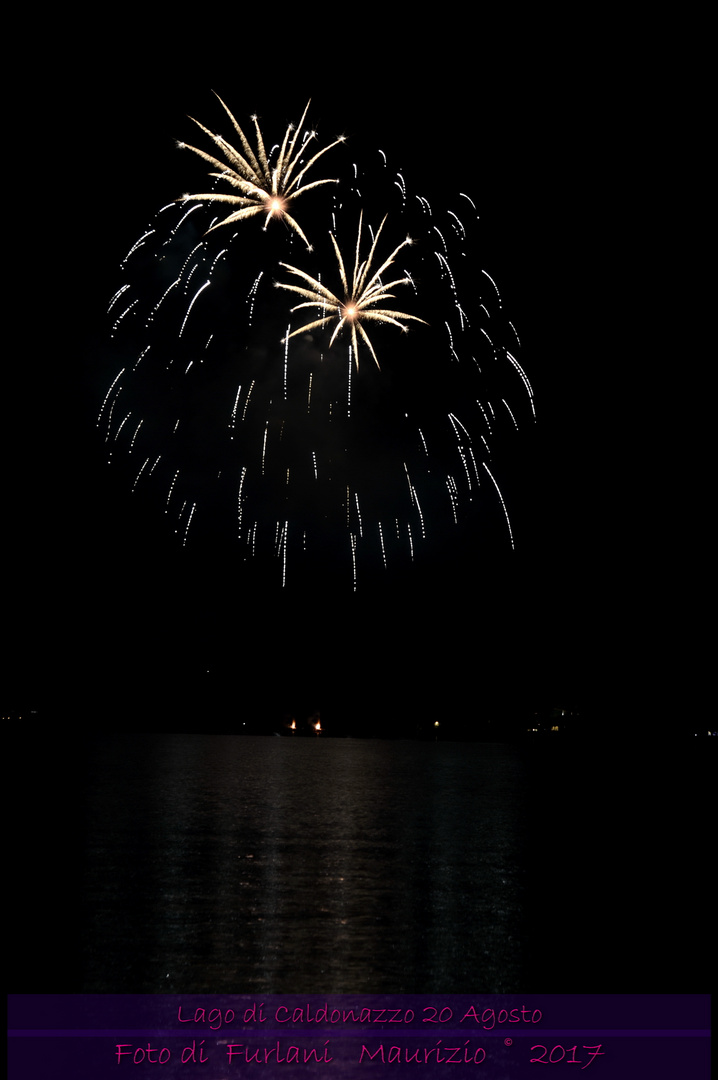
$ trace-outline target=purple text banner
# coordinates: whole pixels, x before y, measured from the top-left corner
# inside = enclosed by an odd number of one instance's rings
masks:
[[[653,1080],[685,1075],[697,1080],[710,1077],[710,997],[706,995],[382,995],[281,995],[264,997],[239,995],[10,995],[8,999],[8,1051],[10,1080],[70,1080],[144,1080],[156,1077],[160,1080],[243,1080],[248,1075],[258,1078],[324,1077],[328,1080],[362,1077],[366,1080],[402,1080],[415,1072],[419,1077],[474,1076],[490,1080],[553,1079],[584,1072],[597,1080],[626,1080],[648,1075]]]

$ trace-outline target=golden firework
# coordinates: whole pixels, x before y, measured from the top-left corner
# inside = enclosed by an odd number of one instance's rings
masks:
[[[345,264],[334,235],[330,233],[336,256],[345,299],[340,299],[318,281],[301,270],[286,263],[279,264],[306,283],[306,287],[276,281],[276,287],[292,291],[308,299],[292,308],[292,312],[300,309],[320,306],[327,314],[298,328],[288,335],[287,339],[338,320],[330,341],[330,347],[345,326],[350,325],[355,361],[358,367],[357,329],[379,368],[379,364],[375,351],[363,325],[367,321],[386,323],[399,327],[404,333],[409,329],[398,320],[407,319],[426,324],[425,320],[404,312],[373,306],[378,303],[395,298],[389,290],[397,286],[411,283],[409,277],[403,277],[384,284],[381,280],[382,273],[393,264],[399,251],[413,242],[408,236],[377,269],[373,271],[373,263],[378,241],[386,219],[384,218],[374,238],[368,258],[360,263],[362,219],[360,215],[353,274],[350,282],[346,274]]]
[[[325,179],[304,183],[304,176],[323,154],[344,140],[343,136],[319,151],[305,164],[299,160],[308,143],[316,136],[312,131],[301,141],[300,136],[309,106],[308,102],[298,126],[291,124],[287,127],[276,163],[272,166],[267,155],[257,116],[252,116],[256,134],[256,152],[252,147],[226,104],[216,95],[229,117],[240,139],[242,154],[221,136],[213,133],[193,118],[193,122],[213,140],[226,159],[226,163],[195,147],[184,143],[179,144],[181,148],[189,149],[217,170],[210,173],[212,177],[226,181],[241,194],[204,193],[184,195],[179,201],[213,201],[240,207],[215,225],[210,230],[259,214],[266,214],[265,229],[272,217],[283,218],[304,241],[308,249],[312,249],[303,231],[288,211],[289,204],[307,191],[325,184],[337,183],[337,179]]]

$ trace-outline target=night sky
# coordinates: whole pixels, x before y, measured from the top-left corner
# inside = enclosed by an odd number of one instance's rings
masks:
[[[639,732],[646,724],[691,731],[700,709],[689,673],[701,663],[675,635],[681,603],[675,576],[645,554],[657,541],[647,512],[647,422],[636,405],[644,371],[638,244],[627,205],[652,154],[658,115],[640,110],[629,52],[611,40],[611,81],[606,81],[601,50],[588,51],[583,30],[571,49],[556,26],[480,27],[469,39],[460,27],[421,26],[412,44],[405,23],[336,38],[336,52],[323,43],[319,24],[275,38],[275,27],[202,30],[198,17],[155,47],[137,38],[114,59],[70,51],[42,72],[46,107],[40,141],[55,191],[35,177],[41,201],[29,208],[24,330],[10,350],[8,536],[6,622],[9,628],[9,708],[33,709],[59,727],[88,721],[157,730],[229,730],[319,708],[330,730],[361,719],[377,732],[406,731],[426,717],[452,718],[458,734],[499,715],[519,724],[534,711],[562,706],[579,712],[595,729]],[[187,114],[228,135],[213,89],[245,124],[255,109],[274,134],[299,117],[308,97],[322,145],[339,135],[388,149],[414,185],[469,193],[480,211],[482,246],[476,261],[494,276],[521,337],[521,360],[534,388],[538,419],[502,450],[501,477],[516,545],[511,552],[496,514],[483,533],[353,591],[351,578],[268,584],[222,534],[182,549],[170,533],[160,505],[130,496],[127,470],[107,462],[94,420],[117,365],[110,354],[107,304],[124,279],[119,263],[162,205],[191,188],[202,167],[175,147],[176,138],[203,145]]]

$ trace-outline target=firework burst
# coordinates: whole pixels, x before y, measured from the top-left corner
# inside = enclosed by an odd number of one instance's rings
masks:
[[[380,276],[393,264],[398,253],[413,242],[408,236],[377,269],[373,270],[375,253],[381,232],[386,221],[385,217],[376,233],[368,258],[360,264],[362,219],[360,215],[353,274],[349,282],[342,256],[334,235],[330,234],[336,257],[345,298],[340,299],[318,281],[300,269],[285,263],[279,263],[282,267],[306,282],[310,288],[278,282],[276,287],[294,292],[307,298],[307,302],[296,305],[291,311],[319,306],[331,313],[306,324],[287,335],[287,340],[298,335],[324,326],[336,319],[337,323],[329,343],[330,348],[344,327],[350,328],[355,361],[358,369],[357,329],[379,369],[379,363],[374,348],[362,323],[368,321],[390,324],[404,331],[409,329],[398,319],[407,319],[426,324],[424,320],[408,313],[374,307],[378,303],[393,299],[395,295],[387,290],[411,283],[407,276],[383,284]]]
[[[256,134],[256,152],[252,147],[230,110],[218,95],[216,95],[230,119],[239,138],[242,149],[242,154],[221,136],[213,133],[198,121],[190,118],[219,147],[227,162],[223,162],[190,144],[180,143],[180,147],[190,150],[217,170],[210,173],[212,177],[227,182],[242,194],[211,193],[187,194],[177,201],[214,202],[241,207],[211,227],[228,225],[256,215],[265,214],[265,229],[272,218],[284,219],[311,251],[311,246],[304,233],[289,211],[289,207],[300,195],[324,185],[337,183],[337,179],[325,179],[304,183],[305,175],[326,152],[345,140],[341,137],[320,150],[304,164],[301,156],[308,144],[316,134],[308,131],[304,139],[300,139],[309,105],[309,101],[296,128],[292,124],[288,126],[275,164],[270,164],[257,116],[252,116]]]
[[[266,236],[242,227],[243,219],[266,208],[258,195],[240,194],[252,203],[218,222],[212,219],[213,203],[195,195],[191,206],[168,202],[136,243],[123,262],[124,280],[109,306],[117,366],[109,373],[97,423],[110,458],[129,460],[128,486],[135,498],[160,506],[182,545],[230,543],[238,558],[266,568],[272,582],[311,582],[334,572],[354,584],[419,559],[449,557],[461,537],[473,549],[477,531],[494,522],[498,542],[513,546],[508,501],[502,493],[501,450],[534,413],[533,391],[520,360],[521,346],[494,279],[479,261],[483,235],[476,207],[465,194],[417,193],[383,152],[364,151],[354,160],[337,151],[338,185],[316,182],[324,197],[307,200],[303,229],[270,229]],[[300,135],[287,133],[276,157],[277,190],[294,197],[312,187],[301,180],[313,161],[300,162]],[[263,180],[262,199],[273,184],[260,135],[256,154],[241,157]],[[308,237],[316,244],[311,276],[302,267],[294,248]],[[390,226],[413,238],[383,249]],[[408,295],[401,308],[420,310],[423,317],[394,309],[394,292]],[[357,236],[354,250],[342,253],[336,237]],[[376,361],[358,365],[359,350]],[[420,324],[414,334],[403,333],[411,321]],[[374,233],[367,227],[370,220],[382,223]]]

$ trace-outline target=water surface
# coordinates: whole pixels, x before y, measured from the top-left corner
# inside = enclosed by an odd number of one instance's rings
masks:
[[[706,962],[712,935],[709,879],[715,769],[709,746],[640,742],[502,744],[182,735],[114,735],[90,740],[60,731],[53,740],[35,738],[18,760],[29,765],[21,812],[26,825],[18,893],[27,912],[11,985],[28,991],[275,993],[707,992]]]
[[[399,992],[467,988],[495,992],[517,988],[524,959],[525,864],[521,836],[525,811],[522,757],[509,745],[178,735],[117,737],[101,742],[92,761],[84,886],[86,989],[94,991],[208,992]]]

